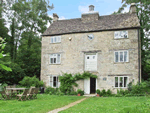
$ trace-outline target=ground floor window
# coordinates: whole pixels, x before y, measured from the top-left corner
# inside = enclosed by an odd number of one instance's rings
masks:
[[[121,76],[118,76],[120,77],[115,77],[115,87],[120,88],[122,88],[127,87],[128,81],[128,77],[123,76],[125,77]]]
[[[58,76],[51,75],[50,78],[50,86],[56,88],[58,88],[60,84],[59,79],[58,81]]]

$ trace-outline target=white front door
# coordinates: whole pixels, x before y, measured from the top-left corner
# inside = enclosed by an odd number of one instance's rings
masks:
[[[86,79],[84,79],[84,93],[86,94],[90,94],[90,78]]]
[[[96,71],[97,69],[97,57],[96,53],[88,53],[90,54],[86,54],[85,57],[85,71]]]

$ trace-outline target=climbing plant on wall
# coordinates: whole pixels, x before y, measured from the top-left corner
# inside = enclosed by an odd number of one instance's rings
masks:
[[[78,80],[81,80],[89,78],[97,78],[97,75],[91,74],[93,73],[85,72],[82,74],[78,73],[74,75],[66,73],[63,74],[63,76],[59,76],[59,80],[61,83],[60,87],[60,91],[66,94],[67,92],[69,94],[72,90],[73,92],[73,86],[77,86],[76,87],[79,85],[75,82]]]

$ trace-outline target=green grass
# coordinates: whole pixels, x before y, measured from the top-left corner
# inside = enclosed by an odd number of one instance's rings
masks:
[[[54,109],[59,108],[63,106],[68,105],[70,103],[78,100],[83,98],[85,97],[71,96],[65,96],[49,95],[45,95],[47,94],[39,95],[41,94],[37,95],[38,99],[29,100],[25,101],[19,101],[15,99],[11,100],[0,100],[0,113],[45,113]],[[1,95],[0,97],[1,99]]]
[[[91,97],[93,98],[89,98],[82,102],[66,110],[59,112],[60,113],[150,113],[150,105],[150,98],[146,97],[99,97],[101,98],[95,97]],[[147,106],[143,103],[149,104],[148,106]],[[143,110],[144,108],[144,112]],[[129,111],[131,112],[128,112]]]

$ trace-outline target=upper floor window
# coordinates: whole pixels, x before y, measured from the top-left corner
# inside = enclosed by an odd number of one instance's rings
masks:
[[[129,57],[128,59],[129,55],[127,50],[125,51],[116,51],[114,52],[114,56],[115,60],[114,58],[115,62],[128,62],[129,61]]]
[[[50,42],[53,43],[60,43],[61,41],[61,36],[54,36],[53,38],[52,36]]]
[[[128,31],[115,31],[114,33],[114,37],[115,39],[128,38]]]
[[[50,64],[60,64],[61,54],[51,54],[50,57]]]

